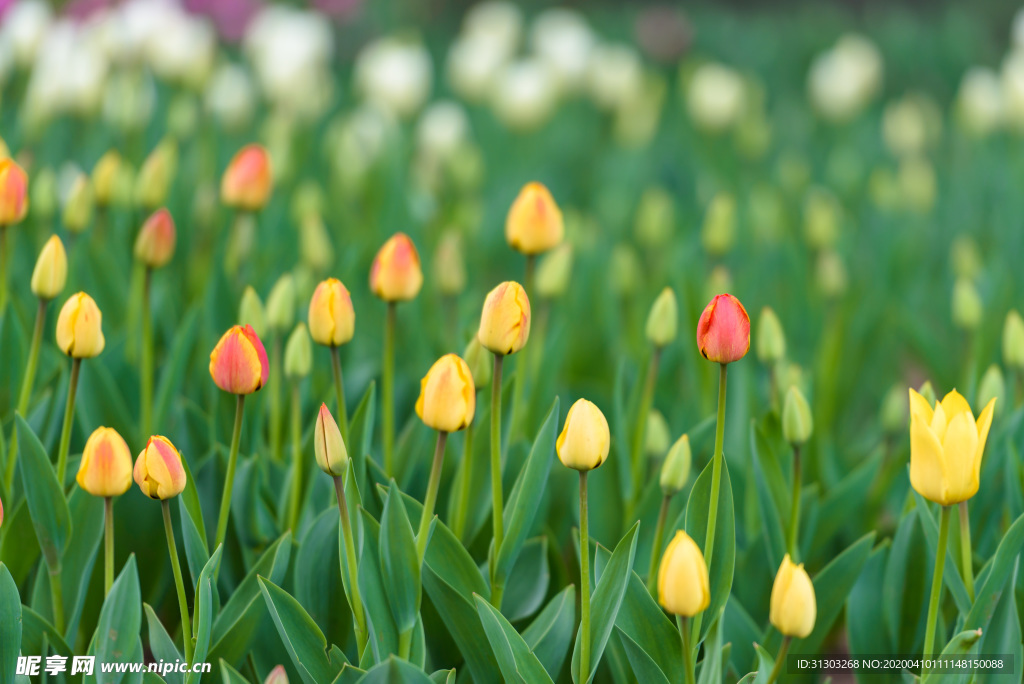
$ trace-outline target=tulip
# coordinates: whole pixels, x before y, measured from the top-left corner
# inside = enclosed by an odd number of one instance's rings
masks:
[[[648,414],[646,422],[644,450],[649,458],[656,459],[666,455],[670,445],[670,429],[664,415],[660,411],[653,409]]]
[[[152,211],[165,204],[168,196],[171,184],[177,172],[178,158],[178,149],[177,144],[172,138],[166,138],[158,144],[144,161],[135,180],[134,197],[136,203],[144,209]]]
[[[788,554],[784,558],[774,581],[770,601],[770,621],[785,637],[806,638],[813,630],[816,618],[816,603],[813,583],[802,565],[794,564]]]
[[[334,477],[344,476],[349,464],[349,458],[347,449],[337,424],[325,404],[322,404],[318,413],[314,435],[314,445],[317,464],[323,472]]]
[[[174,255],[176,239],[176,230],[173,218],[167,208],[162,208],[149,215],[139,232],[134,245],[134,255],[136,259],[150,269],[159,269],[168,263]]]
[[[53,219],[57,208],[58,202],[57,175],[51,167],[44,167],[35,174],[31,185],[29,205],[32,209],[34,218],[45,224]]]
[[[488,352],[480,342],[478,337],[474,336],[468,344],[464,352],[463,357],[471,371],[474,387],[478,390],[489,385],[492,377],[492,368],[491,359]]]
[[[348,423],[339,347],[352,339],[354,335],[355,316],[350,294],[345,285],[335,278],[328,278],[320,283],[315,289],[310,301],[308,316],[311,337],[316,343],[329,347],[331,354],[333,372],[338,405],[337,409],[341,418],[342,435],[347,438],[348,430]]]
[[[1017,310],[1012,310],[1007,314],[1004,324],[1002,336],[1002,350],[1004,362],[1018,372],[1024,369],[1024,319]]]
[[[901,383],[890,387],[883,399],[880,411],[880,421],[885,432],[891,434],[905,430],[907,426],[908,414],[908,408],[906,400],[904,399],[906,391]]]
[[[285,346],[284,359],[284,369],[285,375],[289,380],[297,381],[309,375],[312,367],[312,348],[310,336],[305,323],[301,322],[296,325]]]
[[[786,340],[784,330],[778,317],[771,307],[763,307],[758,321],[756,343],[756,348],[758,360],[765,364],[771,364],[782,360],[786,353]]]
[[[987,368],[980,381],[978,386],[976,398],[976,405],[981,406],[997,399],[1001,400],[995,405],[994,414],[1000,412],[1000,408],[1005,401],[1006,387],[1006,383],[1002,371],[998,365],[992,364]]]
[[[252,286],[247,286],[244,291],[240,302],[238,316],[238,323],[241,325],[248,325],[253,329],[257,336],[261,337],[265,335],[267,331],[266,315],[263,304],[258,295]]]
[[[679,530],[666,548],[658,570],[658,601],[669,613],[689,618],[705,610],[710,605],[710,595],[708,569],[700,549],[694,541],[685,531]]]
[[[789,554],[796,557],[798,539],[801,489],[801,447],[811,436],[813,429],[813,417],[809,404],[797,385],[792,385],[787,392],[782,415],[782,429],[784,438],[793,448],[793,468],[791,512],[787,542]]]
[[[300,220],[300,252],[302,263],[316,272],[322,272],[329,268],[335,261],[335,255],[330,236],[322,218],[319,214],[306,214]]]
[[[524,288],[516,282],[509,281],[500,284],[489,293],[484,302],[478,334],[478,338],[481,344],[496,355],[506,355],[515,353],[524,347],[529,337],[531,319],[530,302]]]
[[[235,154],[224,173],[221,182],[221,200],[227,207],[246,212],[258,212],[267,204],[272,190],[273,183],[272,164],[267,150],[260,145],[252,144],[245,146]]]
[[[4,273],[0,279],[0,313],[5,310],[8,292],[7,272],[8,268],[7,228],[22,221],[27,213],[29,204],[28,193],[28,177],[18,164],[8,157],[0,160],[0,272]]]
[[[133,474],[133,466],[131,454],[127,445],[119,433],[112,428],[100,427],[95,430],[89,438],[85,446],[76,479],[80,487],[91,495],[104,498],[105,532],[104,579],[105,595],[109,593],[113,581],[114,547],[114,534],[112,504],[112,498],[124,494],[131,486]]]
[[[555,299],[562,296],[567,291],[572,271],[573,257],[573,249],[571,243],[563,243],[543,256],[538,262],[534,284],[537,295],[543,299]]]
[[[289,684],[289,680],[284,666],[279,664],[280,665],[275,666],[264,681],[263,684]]]
[[[294,321],[295,313],[295,282],[292,276],[287,273],[280,277],[271,290],[266,305],[267,323],[272,330],[282,331],[291,327]]]
[[[980,325],[983,314],[983,305],[976,287],[970,279],[961,276],[955,283],[952,298],[952,320],[957,327],[967,331],[973,331]]]
[[[684,434],[670,448],[664,460],[660,471],[659,482],[662,492],[662,502],[656,526],[650,561],[647,584],[649,592],[655,594],[658,566],[666,521],[672,497],[684,488],[689,478],[692,465],[692,452],[688,435]]]
[[[736,242],[736,216],[737,212],[736,201],[732,194],[724,192],[719,192],[712,199],[708,206],[701,232],[702,243],[706,251],[713,257],[721,257],[730,251]]]
[[[96,204],[103,209],[109,206],[114,202],[120,168],[123,162],[119,153],[115,150],[111,149],[100,158],[92,169],[91,178]]]
[[[170,511],[169,500],[177,496],[185,489],[187,478],[180,454],[173,444],[166,437],[155,435],[150,437],[145,447],[136,459],[133,476],[143,494],[152,499],[160,501],[181,616],[182,637],[185,649],[185,660],[191,663],[193,650],[190,616],[177,551]]]
[[[64,226],[70,233],[77,234],[84,232],[91,223],[95,204],[93,191],[89,177],[82,173],[78,173],[64,199],[64,206],[62,216],[62,222]]]
[[[651,308],[646,322],[645,333],[648,341],[657,348],[663,348],[675,340],[678,326],[678,306],[675,294],[671,287],[665,287],[657,298]]]
[[[548,189],[540,182],[530,182],[523,187],[513,203],[506,218],[505,236],[510,247],[526,255],[531,256],[548,251],[562,243],[564,236],[564,225],[562,213]]]
[[[453,297],[459,294],[465,289],[467,277],[461,237],[459,233],[450,229],[442,235],[436,250],[433,267],[433,275],[438,289],[444,297]]]

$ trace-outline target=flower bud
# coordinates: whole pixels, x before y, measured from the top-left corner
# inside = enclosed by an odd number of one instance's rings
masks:
[[[427,426],[442,432],[452,432],[464,429],[472,422],[475,410],[476,392],[472,375],[469,367],[464,360],[454,354],[446,354],[436,361],[421,381],[421,391],[415,405],[416,413]]]
[[[883,430],[890,435],[907,429],[908,411],[905,386],[898,384],[890,388],[883,399],[880,412],[880,420]]]
[[[572,406],[567,414],[564,427],[556,442],[556,453],[564,466],[580,471],[586,471],[600,467],[605,461],[608,455],[610,446],[610,435],[608,423],[604,415],[596,405],[585,399],[579,399]]]
[[[925,381],[918,390],[918,393],[927,401],[929,405],[934,405],[937,400],[937,396],[930,381]]]
[[[736,215],[737,211],[735,198],[730,193],[720,192],[714,196],[708,207],[705,217],[701,235],[703,246],[708,253],[715,256],[722,256],[731,250],[736,240]]]
[[[612,252],[609,266],[611,286],[614,293],[623,297],[633,294],[636,290],[641,279],[642,267],[635,251],[628,244],[619,244],[614,247]]]
[[[959,328],[966,330],[975,330],[981,323],[983,312],[983,305],[979,294],[973,282],[967,278],[961,277],[955,282],[952,299],[952,316],[954,324]]]
[[[684,434],[671,447],[661,467],[659,482],[661,488],[665,496],[670,496],[677,493],[683,489],[688,481],[692,465],[692,452],[688,435]]]
[[[123,495],[130,487],[132,482],[133,466],[131,454],[126,443],[120,434],[113,428],[99,427],[91,434],[84,448],[76,480],[79,486],[91,495],[99,497],[113,497]]]
[[[70,296],[60,311],[56,327],[56,338],[58,347],[66,354],[74,358],[93,358],[103,351],[105,344],[102,328],[102,315],[93,299],[86,293],[80,292]]]
[[[531,312],[530,303],[524,288],[520,284],[513,281],[506,281],[495,288],[488,294],[484,302],[478,334],[478,338],[481,344],[493,353],[505,355],[515,353],[524,347],[529,337],[531,321]]]
[[[386,301],[392,302],[412,300],[422,288],[423,278],[419,256],[415,246],[409,237],[400,231],[394,235],[380,248],[371,266],[370,279],[370,288],[373,294]]]
[[[259,390],[267,383],[269,366],[267,357],[263,344],[250,325],[234,325],[221,337],[210,355],[209,371],[216,385],[225,392],[237,395],[249,394]]]
[[[762,310],[758,320],[756,343],[757,358],[764,364],[768,364],[782,360],[786,353],[786,338],[780,320],[772,308],[766,306]]]
[[[776,576],[770,598],[770,621],[785,637],[806,638],[813,630],[816,618],[816,606],[815,593],[812,581],[804,569],[803,564],[797,565],[791,561],[790,556],[786,554]]]
[[[721,263],[713,267],[707,278],[704,288],[704,297],[710,300],[714,298],[717,294],[730,291],[733,287],[733,281],[731,273],[727,267]]]
[[[349,456],[339,428],[333,416],[326,405],[322,403],[318,413],[315,427],[314,438],[315,455],[318,467],[327,474],[336,477],[344,475],[348,467],[349,461]]]
[[[308,315],[310,333],[314,342],[327,346],[340,346],[351,340],[354,334],[355,316],[349,291],[340,281],[334,278],[328,278],[317,286],[311,298]]]
[[[134,466],[133,477],[143,494],[152,499],[165,500],[175,497],[183,491],[186,485],[187,479],[179,452],[166,437],[155,435],[149,438],[146,446],[137,458]]]
[[[813,416],[809,405],[804,395],[796,385],[790,387],[786,395],[783,409],[782,420],[783,436],[788,443],[796,446],[801,445],[809,439],[813,432]]]
[[[561,244],[564,236],[564,225],[562,213],[547,188],[539,182],[530,182],[523,187],[511,207],[507,216],[505,232],[507,242],[513,249],[528,255],[543,253]]]
[[[259,337],[266,334],[267,328],[265,311],[263,304],[258,295],[252,286],[247,286],[243,293],[239,306],[238,321],[239,325],[249,325]]]
[[[147,267],[153,269],[161,268],[169,262],[174,254],[176,239],[176,230],[174,221],[169,211],[162,207],[149,216],[140,230],[134,246],[134,257]]]
[[[534,285],[536,294],[543,299],[554,299],[562,296],[568,288],[573,265],[573,249],[571,243],[563,243],[540,258],[537,266]]]
[[[334,263],[334,251],[327,228],[319,214],[307,214],[300,219],[300,252],[303,263],[315,271],[322,272],[328,269]]]
[[[273,668],[271,672],[268,675],[263,684],[289,684],[289,680],[284,666],[279,664]]]
[[[23,169],[11,158],[0,159],[0,226],[6,226],[16,224],[22,221],[27,213],[29,204],[28,191],[28,179]]]
[[[817,261],[815,275],[818,287],[824,297],[831,299],[838,298],[846,292],[848,285],[848,278],[846,266],[841,257],[836,251],[829,249],[821,252]]]
[[[1006,316],[1002,336],[1002,350],[1004,362],[1009,366],[1019,369],[1024,369],[1024,318],[1015,310],[1010,310]]]
[[[803,209],[804,233],[808,246],[816,250],[833,248],[839,238],[842,209],[836,197],[826,190],[819,188],[812,188],[805,197]]]
[[[978,245],[971,235],[962,234],[954,238],[950,250],[950,259],[953,272],[957,277],[974,278],[980,273],[983,266],[983,262]]]
[[[693,539],[680,529],[666,548],[659,567],[657,584],[659,604],[672,614],[687,617],[692,617],[704,611],[710,604],[710,595],[709,574],[702,552]]]
[[[92,220],[94,204],[93,192],[89,178],[83,173],[79,173],[74,179],[66,196],[62,216],[62,223],[69,232],[77,234],[86,231]]]
[[[699,352],[708,360],[722,364],[730,363],[740,359],[748,352],[750,339],[749,330],[750,326],[748,313],[738,299],[730,294],[719,294],[712,299],[702,313],[698,322],[696,336]]]
[[[58,201],[57,176],[53,169],[49,167],[45,167],[36,173],[32,181],[30,195],[30,205],[32,209],[34,218],[44,222],[50,221],[56,213]]]
[[[96,204],[100,207],[109,207],[114,201],[116,190],[116,186],[121,169],[122,161],[120,154],[116,150],[110,149],[97,162],[92,171],[91,178]]]
[[[447,296],[455,296],[465,290],[467,277],[461,237],[456,231],[447,231],[442,235],[435,254],[433,269],[434,279],[441,294]]]
[[[261,210],[269,200],[273,183],[272,167],[268,151],[262,146],[255,143],[245,146],[235,154],[224,173],[221,183],[221,200],[228,207],[244,211],[253,212]]]
[[[290,328],[294,323],[296,303],[294,278],[286,273],[280,277],[271,290],[266,303],[266,315],[267,323],[271,330],[279,332]]]
[[[312,363],[312,346],[310,337],[305,323],[299,322],[287,340],[284,355],[284,372],[286,377],[294,381],[308,376],[311,371]]]
[[[645,436],[645,450],[647,455],[653,458],[661,458],[668,450],[670,446],[670,430],[664,415],[656,409],[652,409],[648,414],[646,423]]]
[[[975,404],[980,409],[996,399],[994,413],[998,413],[1002,405],[1005,401],[1006,393],[1006,385],[1003,373],[998,365],[992,364],[988,368],[979,382]]]
[[[662,348],[676,340],[678,324],[678,306],[676,296],[671,287],[665,287],[652,306],[647,319],[645,331],[647,339],[657,348]]]
[[[65,288],[67,273],[67,258],[65,249],[61,240],[57,235],[52,235],[41,250],[33,271],[30,284],[32,293],[40,299],[49,300],[54,298]]]
[[[468,344],[464,352],[463,357],[470,369],[476,389],[480,389],[489,385],[492,379],[493,357],[491,353],[483,347],[479,341],[478,337],[474,336]]]
[[[653,249],[666,245],[670,242],[675,226],[676,207],[672,196],[666,189],[659,187],[653,187],[645,190],[640,200],[634,223],[634,230],[639,243]]]
[[[166,138],[158,144],[144,161],[135,180],[135,200],[143,209],[154,210],[166,203],[171,183],[176,175],[178,160],[178,150],[177,145],[171,138]]]

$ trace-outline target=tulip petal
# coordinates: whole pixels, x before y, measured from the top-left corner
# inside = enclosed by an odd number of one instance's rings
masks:
[[[978,441],[977,427],[970,412],[954,415],[943,439],[943,451],[947,465],[949,480],[949,494],[957,502],[965,500],[974,495],[978,489],[978,481],[974,467]]]
[[[941,401],[941,405],[946,415],[948,420],[952,420],[953,416],[963,413],[973,416],[970,406],[966,399],[954,389],[947,394]]]
[[[976,424],[978,435],[978,441],[974,457],[974,475],[976,481],[980,478],[980,471],[983,454],[990,428],[992,423],[996,398],[992,398],[981,412]]]
[[[941,403],[937,403],[930,424],[930,429],[941,444],[948,426],[949,416],[944,409]]]
[[[925,424],[930,424],[933,417],[933,409],[925,398],[913,388],[909,388],[910,406],[910,411],[911,415],[915,415],[921,418]]]
[[[927,424],[917,416],[912,416],[910,430],[911,445],[910,480],[914,489],[927,499],[938,502],[945,502],[947,495],[947,468],[941,442]]]

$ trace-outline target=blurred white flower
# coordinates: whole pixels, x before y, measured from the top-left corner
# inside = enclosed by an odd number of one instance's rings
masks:
[[[478,34],[472,34],[455,40],[450,47],[447,60],[447,73],[449,82],[456,93],[467,100],[474,102],[481,102],[489,96],[493,88],[498,73],[507,62],[508,56],[501,48],[498,43]]]
[[[255,90],[251,79],[244,68],[236,64],[224,63],[215,70],[205,90],[205,108],[220,120],[225,127],[236,129],[243,127],[252,117],[255,106]]]
[[[27,114],[36,120],[43,119],[61,112],[72,112],[80,114],[92,114],[99,106],[109,65],[106,56],[94,41],[90,40],[86,28],[69,20],[60,20],[52,26],[39,49],[26,92],[25,105]]]
[[[217,46],[216,34],[213,25],[204,18],[182,12],[168,15],[168,21],[152,38],[148,47],[148,53],[150,64],[158,75],[169,80],[196,88],[201,88],[209,77],[213,67]]]
[[[563,91],[574,91],[580,88],[584,81],[590,58],[596,39],[586,19],[578,12],[562,8],[553,8],[544,11],[535,18],[531,31],[531,43],[533,50],[538,57],[550,66],[556,79],[556,85]]]
[[[512,63],[505,67],[499,75],[492,96],[492,105],[497,116],[508,127],[523,131],[537,128],[545,122],[553,111],[557,96],[557,86],[556,77],[546,63],[538,59],[527,58]]]
[[[937,104],[926,95],[913,93],[906,95],[899,99],[888,104],[883,113],[882,128],[883,138],[887,147],[891,153],[897,156],[914,155],[919,154],[936,141],[941,134],[942,116]]]
[[[840,38],[832,48],[817,56],[812,63],[808,79],[809,96],[812,104],[818,113],[825,118],[836,122],[849,120],[861,112],[877,93],[881,87],[883,66],[882,57],[874,44],[864,37],[856,34],[847,34]]]
[[[974,67],[967,71],[961,81],[956,102],[959,122],[969,134],[980,136],[988,135],[997,129],[1002,123],[1004,114],[1003,92],[999,77],[993,70],[985,67]]]
[[[514,3],[501,0],[489,0],[473,5],[464,18],[463,31],[466,36],[485,40],[507,59],[513,55],[518,48],[522,35],[523,18],[521,10]]]
[[[928,160],[922,156],[908,156],[900,163],[898,178],[900,193],[905,206],[915,212],[924,214],[930,211],[934,205],[937,194],[937,179],[934,169]]]
[[[660,74],[649,72],[643,76],[636,96],[623,102],[615,112],[615,138],[618,143],[626,147],[639,148],[649,144],[657,132],[668,87],[666,81]]]
[[[416,132],[419,149],[424,153],[435,158],[446,158],[457,149],[468,137],[469,123],[465,110],[457,102],[445,100],[433,103],[426,109],[420,118]]]
[[[357,57],[354,74],[357,87],[368,101],[403,118],[411,116],[423,105],[430,93],[432,82],[432,62],[429,54],[423,45],[417,42],[391,37],[375,40],[365,47]]]
[[[396,129],[396,122],[392,114],[371,104],[364,104],[349,114],[336,120],[330,127],[327,138],[327,149],[330,163],[344,186],[349,187],[357,186],[380,157]]]
[[[156,87],[148,73],[138,70],[121,70],[112,74],[106,83],[103,95],[103,104],[102,108],[103,118],[117,128],[127,131],[139,130],[149,121],[152,115],[156,99]]]
[[[745,98],[744,82],[740,74],[733,69],[721,64],[712,62],[703,64],[697,68],[691,76],[686,91],[687,108],[694,123],[700,129],[718,132],[732,127],[739,119],[743,111]]]
[[[630,46],[622,44],[603,44],[596,47],[592,52],[588,67],[588,83],[591,96],[600,107],[613,110],[624,106],[637,97],[642,86],[643,67],[639,54]]]
[[[53,15],[49,3],[42,0],[20,0],[7,10],[0,32],[0,40],[9,44],[16,64],[21,67],[26,67],[33,62],[45,36],[53,21]]]
[[[110,58],[117,62],[134,63],[147,57],[152,42],[160,37],[161,33],[174,22],[183,11],[180,7],[169,0],[131,0],[107,13],[103,19],[100,31],[106,52]]]
[[[1003,61],[1001,73],[1001,80],[1004,103],[1004,113],[1007,124],[1019,132],[1024,132],[1024,47],[1017,47],[1010,52]]]

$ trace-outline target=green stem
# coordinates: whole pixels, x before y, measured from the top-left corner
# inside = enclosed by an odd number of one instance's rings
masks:
[[[971,602],[973,603],[975,598],[974,583],[974,576],[972,564],[972,550],[968,504],[966,500],[959,503],[959,513],[962,569],[963,578]]]
[[[181,617],[181,627],[184,646],[185,659],[188,663],[192,663],[193,650],[190,615],[176,546],[169,504],[169,500],[162,500],[161,503],[165,530],[168,543],[168,548],[173,572]]]
[[[587,684],[590,679],[590,652],[591,648],[590,637],[590,591],[588,509],[587,476],[589,472],[582,469],[579,473],[580,501],[580,540],[581,562],[581,638],[580,676],[578,681],[582,684]]]
[[[787,550],[793,562],[797,562],[797,552],[801,495],[801,454],[799,445],[793,445],[793,472],[792,495],[791,514],[787,539]]]
[[[943,505],[941,514],[940,531],[933,576],[923,653],[925,659],[934,653],[934,644],[942,585],[942,581],[948,536],[950,516],[950,507]]]
[[[58,564],[58,567],[49,570],[49,581],[51,593],[51,597],[53,620],[53,626],[59,635],[64,636],[64,611],[62,593],[62,581],[61,579],[62,571]]]
[[[418,561],[422,565],[428,542],[430,524],[433,517],[440,481],[445,449],[448,433],[443,431],[438,431],[434,455],[416,541],[416,546]]]
[[[151,269],[146,266],[144,275],[141,308],[142,329],[141,342],[140,366],[141,431],[143,439],[148,439],[152,432],[153,374],[154,361],[153,356],[153,342],[150,300]]]
[[[105,497],[104,502],[105,528],[104,579],[104,596],[106,597],[109,593],[113,582],[114,568],[114,532],[112,502],[112,497]]]
[[[220,509],[218,519],[216,539],[214,546],[214,550],[224,543],[227,531],[237,458],[239,450],[245,395],[237,395],[236,410],[226,476],[223,489]]]
[[[627,508],[630,512],[634,512],[643,491],[646,456],[645,451],[646,425],[652,407],[661,349],[655,346],[650,359],[638,409],[633,436],[632,455],[631,461],[632,469],[632,494],[631,501]],[[628,526],[634,516],[630,513],[629,518],[626,522]]]
[[[75,400],[81,364],[81,358],[73,358],[66,402],[65,412],[59,445],[57,473],[62,490],[64,486],[73,420]]]
[[[452,531],[459,540],[468,545],[469,540],[463,538],[466,532],[466,521],[472,487],[473,473],[475,462],[473,456],[473,440],[474,426],[470,422],[465,431],[463,460],[459,496],[453,517],[452,526]]]
[[[711,568],[717,522],[720,493],[724,435],[727,380],[727,364],[720,364],[718,402],[716,431],[713,461],[712,482],[709,507],[709,515],[704,546],[704,555],[707,568]],[[693,618],[693,626],[695,638],[699,638],[703,612]]]
[[[682,616],[677,616],[677,626],[681,636],[685,680],[686,684],[695,684],[695,665],[693,661],[693,652],[691,642],[689,618]]]
[[[295,381],[292,386],[292,392],[290,412],[290,422],[292,461],[291,494],[289,501],[287,524],[288,529],[292,530],[294,535],[297,531],[297,525],[299,517],[302,488],[301,422],[301,403],[299,383]]]
[[[394,358],[396,315],[396,302],[388,302],[387,306],[385,326],[382,377],[382,421],[384,456],[384,469],[387,477],[391,477],[393,473],[394,431]]]
[[[503,506],[501,448],[501,395],[503,355],[495,354],[492,378],[491,397],[490,458],[492,500],[493,537],[492,556],[490,565],[491,595],[491,603],[500,610],[500,602],[502,587],[498,587],[496,581],[495,563],[503,538]]]
[[[399,633],[398,657],[405,660],[409,660],[410,657],[413,628]]]
[[[4,312],[6,308],[8,297],[8,234],[7,225],[0,225],[0,315]]]
[[[781,673],[787,652],[791,641],[790,637],[784,636],[783,640],[776,658],[774,666],[767,680],[766,684],[773,684]]]
[[[519,351],[516,369],[516,376],[513,388],[509,422],[509,439],[518,434],[517,430],[521,421],[520,413],[522,404],[522,400],[529,370],[529,362],[528,355],[530,345],[526,345]],[[536,259],[535,255],[526,255],[526,259],[523,285],[528,297],[534,293],[534,275]]]
[[[647,583],[648,589],[652,596],[657,600],[657,595],[656,590],[658,569],[661,555],[665,524],[666,524],[671,497],[667,495],[663,497],[655,530],[651,554]]]
[[[358,582],[358,561],[342,476],[333,477],[338,502],[341,524],[343,533],[347,566],[349,597],[355,625],[358,654],[361,659],[366,646],[368,635],[365,615]],[[342,568],[343,575],[346,568]]]
[[[45,323],[48,300],[39,299],[36,317],[24,375],[18,399],[17,412],[24,418],[26,417],[37,369],[43,331]],[[16,429],[12,429],[12,433],[7,454],[7,460],[5,478],[5,490],[9,497],[13,489],[13,482],[18,454],[18,438]]]
[[[283,458],[282,435],[281,381],[282,355],[281,335],[276,330],[273,334],[270,367],[269,390],[270,394],[268,399],[270,416],[269,432],[271,457],[276,462],[280,462]]]
[[[344,442],[348,445],[348,421],[343,379],[339,347],[335,346],[330,347],[333,374],[337,400],[339,424],[340,431]]]

